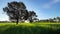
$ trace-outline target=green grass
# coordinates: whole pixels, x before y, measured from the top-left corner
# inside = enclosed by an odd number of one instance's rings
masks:
[[[60,34],[60,23],[19,23],[17,26],[16,23],[0,23],[0,34]]]

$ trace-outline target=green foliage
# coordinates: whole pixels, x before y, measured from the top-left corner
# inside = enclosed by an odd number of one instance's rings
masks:
[[[0,23],[0,34],[59,34],[60,32],[60,24],[58,23],[20,23],[17,25],[14,23]]]

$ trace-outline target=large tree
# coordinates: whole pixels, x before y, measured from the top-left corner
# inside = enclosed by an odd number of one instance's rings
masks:
[[[25,4],[22,2],[18,2],[15,1],[8,3],[8,6],[4,8],[3,7],[4,13],[5,11],[8,16],[9,16],[9,20],[12,21],[16,21],[16,24],[18,24],[18,22],[22,20],[27,20],[28,18],[30,22],[33,22],[33,17],[35,16],[36,18],[36,13],[33,11],[28,11],[26,8]]]
[[[9,3],[8,2],[8,6],[4,8],[3,7],[4,12],[6,12],[9,17],[10,20],[15,20],[17,25],[18,23],[18,21],[22,19],[26,16],[28,12],[27,13],[26,7],[23,2],[18,2],[14,1]],[[26,17],[26,19],[27,19],[27,18]]]

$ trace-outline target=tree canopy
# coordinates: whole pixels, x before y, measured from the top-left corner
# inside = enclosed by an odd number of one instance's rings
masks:
[[[27,19],[31,22],[33,22],[33,17],[37,17],[36,13],[33,11],[28,11],[26,8],[25,4],[22,2],[18,2],[15,1],[8,3],[8,6],[4,8],[3,9],[4,13],[5,11],[8,16],[9,16],[9,20],[12,21],[16,21],[17,25],[19,21],[23,20],[27,20]]]

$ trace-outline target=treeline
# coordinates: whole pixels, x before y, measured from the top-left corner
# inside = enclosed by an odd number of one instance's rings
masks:
[[[0,23],[10,23],[10,21],[0,21]]]
[[[39,20],[39,22],[60,22],[60,17],[56,17],[54,18],[45,19],[43,20]]]
[[[40,20],[36,18],[33,19],[33,22],[30,23],[40,23],[43,22],[43,23],[48,22],[48,23],[51,22],[56,23],[60,23],[60,17],[54,17],[56,18],[52,18]],[[0,21],[0,23],[15,23],[15,21]],[[23,20],[22,22],[22,20],[18,22],[23,23],[27,22],[25,21]],[[30,24],[29,20],[26,21],[29,22]]]

